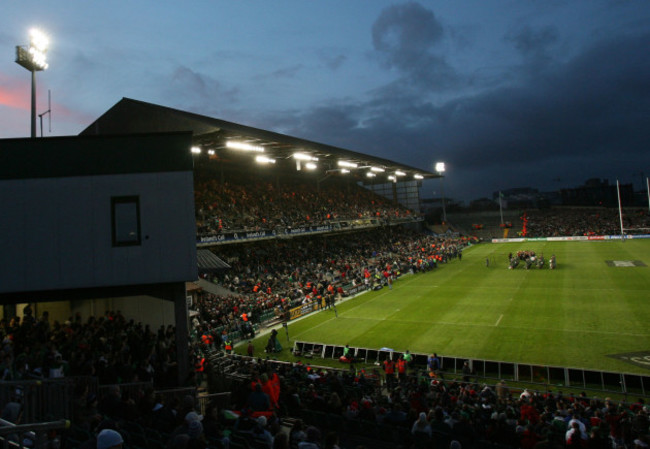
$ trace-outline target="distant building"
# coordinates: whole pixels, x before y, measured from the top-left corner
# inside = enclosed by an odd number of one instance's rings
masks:
[[[499,196],[501,193],[501,207],[504,208],[516,209],[529,208],[538,208],[541,197],[538,189],[527,187],[521,187],[517,188],[512,188],[494,192],[493,191],[492,199],[499,205]]]
[[[492,200],[488,198],[481,198],[471,201],[469,208],[473,210],[499,210],[498,198],[497,196],[497,200]]]
[[[608,180],[602,180],[597,178],[593,178],[586,181],[583,186],[573,188],[561,189],[560,193],[562,200],[562,204],[568,206],[593,206],[614,207],[618,206],[617,188],[616,184],[610,185]],[[629,206],[633,204],[634,198],[633,184],[620,185],[621,202],[623,206]]]
[[[616,184],[610,185],[608,180],[594,178],[586,180],[583,186],[560,189],[559,191],[541,192],[537,189],[528,187],[511,188],[493,192],[492,197],[498,207],[499,198],[501,194],[501,208],[506,209],[544,208],[556,205],[571,206],[585,206],[618,207],[618,201]],[[620,185],[621,202],[623,206],[631,206],[635,204],[635,197],[632,184]],[[481,205],[488,210],[489,206],[483,199],[472,201],[473,208],[477,208]]]

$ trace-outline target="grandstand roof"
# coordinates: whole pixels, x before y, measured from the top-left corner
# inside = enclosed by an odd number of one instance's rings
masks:
[[[197,257],[198,267],[200,272],[211,272],[230,269],[230,265],[218,257],[217,255],[206,249],[197,249]]]
[[[110,134],[125,134],[180,131],[193,131],[193,145],[201,148],[202,154],[195,156],[201,160],[225,163],[251,163],[251,152],[243,153],[226,147],[227,142],[239,142],[264,148],[264,156],[285,163],[276,165],[294,169],[300,164],[292,158],[295,152],[305,153],[317,159],[317,170],[332,175],[341,173],[342,168],[338,164],[339,159],[357,164],[358,168],[350,170],[350,174],[361,181],[368,181],[367,175],[371,167],[383,169],[385,172],[376,172],[372,182],[386,182],[388,176],[400,171],[405,174],[397,177],[397,181],[413,180],[416,174],[426,178],[437,178],[438,174],[419,169],[389,160],[345,149],[239,124],[128,98],[123,98],[83,131],[79,135]]]

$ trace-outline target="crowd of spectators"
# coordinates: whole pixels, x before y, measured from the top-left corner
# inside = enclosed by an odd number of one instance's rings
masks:
[[[465,242],[457,239],[441,239],[391,228],[359,234],[353,240],[348,236],[268,242],[246,251],[228,246],[234,269],[220,281],[235,293],[224,296],[201,293],[198,303],[198,314],[193,321],[196,339],[191,342],[191,361],[201,357],[199,339],[203,334],[212,332],[215,339],[221,338],[221,331],[242,330],[242,314],[248,314],[251,323],[259,322],[262,313],[270,311],[282,316],[292,305],[321,300],[327,294],[344,295],[343,285],[385,281],[387,275],[395,277],[408,270],[415,272],[430,269],[438,263],[456,256]],[[29,305],[24,308],[22,320],[19,316],[0,320],[0,379],[17,380],[74,376],[97,376],[102,384],[153,380],[157,386],[171,386],[177,382],[175,328],[170,325],[155,330],[132,319],[127,319],[118,311],[108,311],[101,317],[90,316],[85,322],[79,313],[62,322],[50,319],[46,310],[37,319]]]
[[[620,217],[618,209],[608,208],[553,208],[527,211],[527,237],[536,237],[579,236],[600,235],[621,235],[621,229]],[[630,233],[637,229],[644,233],[650,232],[650,216],[646,210],[625,210],[623,214],[623,227]]]
[[[371,372],[349,370],[317,369],[303,363],[285,364],[261,359],[235,358],[229,371],[248,378],[235,393],[234,404],[242,412],[235,425],[239,429],[254,429],[257,416],[265,416],[264,423],[278,423],[280,417],[289,416],[306,422],[307,428],[299,423],[290,434],[290,443],[305,439],[310,432],[316,443],[325,443],[323,436],[334,431],[337,437],[352,434],[362,428],[359,423],[371,424],[369,434],[402,448],[450,447],[441,444],[455,441],[454,447],[557,448],[573,447],[606,448],[646,448],[649,441],[649,411],[642,398],[633,404],[619,403],[608,398],[588,397],[585,393],[564,395],[561,391],[541,393],[511,388],[503,380],[495,385],[478,384],[468,376],[456,378],[442,370],[435,377],[420,367],[409,367],[408,376],[387,379],[391,375],[375,370]],[[269,426],[271,434],[280,430],[277,426]]]
[[[230,295],[217,295],[206,292],[201,293],[197,306],[196,326],[202,334],[216,329],[228,333],[240,329],[242,323],[241,317],[244,312],[252,323],[258,323],[261,316],[270,311],[279,317],[287,313],[289,309],[298,305],[313,302],[321,302],[329,295],[339,299],[347,294],[347,287],[363,286],[367,288],[384,285],[405,273],[427,271],[458,256],[468,241],[463,238],[440,238],[396,227],[384,227],[368,231],[286,240],[277,240],[240,245],[217,246],[218,255],[229,263],[232,269],[212,280],[234,293]]]
[[[240,231],[281,230],[306,226],[316,226],[330,224],[337,221],[375,218],[383,222],[412,217],[413,212],[401,206],[397,206],[385,198],[355,184],[332,179],[324,181],[318,186],[313,182],[287,177],[276,183],[258,180],[251,175],[242,174],[225,182],[197,172],[195,186],[195,202],[198,236],[209,236],[231,231]]]
[[[120,311],[108,311],[101,317],[90,316],[85,322],[78,313],[63,322],[50,321],[48,312],[44,311],[38,319],[33,316],[31,306],[27,305],[23,311],[23,318],[0,319],[0,338],[2,342],[0,372],[4,381],[82,376],[95,376],[103,384],[154,381],[159,387],[177,385],[175,330],[173,326],[162,326],[155,331],[148,326],[124,317]]]
[[[62,355],[67,353],[63,375],[96,375],[113,385],[100,396],[92,394],[83,383],[76,388],[73,428],[84,430],[89,439],[80,446],[94,449],[107,436],[103,429],[114,429],[111,441],[120,439],[135,446],[139,438],[155,438],[158,449],[221,448],[237,438],[258,442],[256,447],[281,448],[332,448],[385,447],[422,449],[432,447],[566,448],[570,447],[609,448],[647,448],[649,427],[648,408],[641,399],[631,404],[579,394],[563,395],[561,391],[540,393],[512,388],[504,381],[491,385],[476,383],[470,371],[456,375],[438,367],[430,370],[408,362],[404,376],[377,367],[369,370],[319,368],[300,362],[291,364],[234,355],[211,359],[206,368],[210,381],[226,377],[237,380],[230,383],[231,402],[227,409],[218,409],[214,403],[207,404],[201,417],[196,398],[166,399],[150,386],[127,395],[116,383],[143,380],[155,376],[154,361],[160,353],[171,356],[169,349],[173,344],[172,329],[161,329],[157,335],[116,312],[86,322],[52,323],[47,347],[33,351],[44,355],[24,379],[38,377],[46,368],[55,373]],[[28,323],[10,323],[2,352],[11,358],[18,347],[21,354],[15,357],[27,366],[34,357],[24,357],[23,352],[32,353],[27,347],[38,348],[30,334],[38,335],[40,326],[48,327],[47,319],[32,320],[27,312]],[[127,352],[150,362],[143,373],[133,364],[130,370],[111,362]],[[96,356],[84,357],[87,348]]]

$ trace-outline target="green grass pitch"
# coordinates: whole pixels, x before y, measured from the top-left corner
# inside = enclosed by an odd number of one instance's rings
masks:
[[[624,241],[484,243],[465,249],[462,260],[454,260],[431,272],[400,277],[392,290],[384,289],[363,294],[338,306],[338,317],[331,311],[320,312],[289,324],[291,342],[296,340],[372,348],[390,347],[398,351],[410,350],[415,353],[436,353],[447,356],[645,374],[649,374],[650,370],[610,357],[615,354],[650,351],[650,266],[613,266],[605,261],[638,261],[650,265],[650,239]],[[546,261],[554,253],[557,259],[556,270],[519,267],[513,271],[507,268],[507,254],[520,250],[531,250],[544,254]],[[273,358],[293,361],[284,332],[280,329],[279,338],[285,349]],[[262,336],[255,343],[256,348],[262,350],[268,337]],[[486,257],[491,263],[486,268]]]

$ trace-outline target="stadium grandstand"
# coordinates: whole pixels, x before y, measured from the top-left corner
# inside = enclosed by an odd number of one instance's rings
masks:
[[[460,265],[464,250],[481,241],[522,234],[521,211],[499,214],[449,214],[450,223],[427,223],[420,208],[420,181],[439,175],[385,159],[183,111],[124,98],[76,137],[2,140],[0,199],[9,206],[2,220],[3,248],[0,293],[3,305],[0,404],[2,411],[0,435],[6,447],[37,447],[59,449],[126,447],[135,449],[250,448],[412,448],[647,447],[650,422],[644,399],[647,379],[642,375],[613,377],[591,370],[587,376],[599,377],[604,390],[621,379],[641,384],[639,400],[535,389],[535,367],[529,366],[531,382],[502,380],[520,369],[516,363],[498,364],[499,377],[494,377],[490,363],[386,348],[355,348],[326,341],[291,345],[287,324],[354,303],[362,292],[399,290],[406,276],[422,278],[444,266]],[[611,210],[555,209],[529,212],[526,231],[533,237],[617,234],[616,217]],[[628,213],[624,226],[642,230],[648,226],[648,214]],[[551,373],[569,377],[569,369],[544,367]],[[286,331],[287,348],[282,348],[280,335]]]

